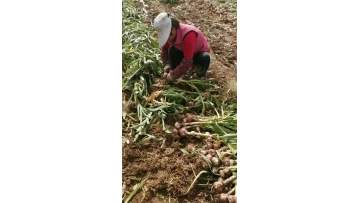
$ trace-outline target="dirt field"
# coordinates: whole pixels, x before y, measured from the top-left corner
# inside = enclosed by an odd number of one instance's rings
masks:
[[[203,191],[210,191],[210,185],[202,188],[196,187],[187,194],[186,193],[193,180],[200,171],[205,170],[204,165],[205,164],[198,156],[184,156],[183,152],[179,150],[181,147],[186,146],[186,143],[202,143],[198,140],[187,140],[185,139],[180,142],[173,142],[168,146],[161,148],[161,143],[157,142],[150,142],[147,144],[135,144],[125,145],[123,149],[123,177],[126,177],[126,188],[132,186],[135,182],[139,182],[138,178],[143,178],[148,177],[143,192],[138,193],[132,202],[212,202],[209,193]],[[159,195],[163,195],[163,199],[160,199]]]

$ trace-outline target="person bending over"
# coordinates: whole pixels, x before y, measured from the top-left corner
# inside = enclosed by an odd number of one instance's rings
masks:
[[[182,23],[171,17],[168,13],[162,12],[154,19],[153,26],[158,32],[158,39],[161,50],[161,58],[165,66],[165,78],[170,81],[175,80],[181,77],[189,71],[195,70],[198,76],[206,78],[206,73],[209,67],[210,62],[209,47],[206,36],[195,26]]]

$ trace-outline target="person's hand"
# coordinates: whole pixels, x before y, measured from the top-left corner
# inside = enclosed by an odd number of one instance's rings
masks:
[[[166,79],[168,74],[168,72],[164,72],[163,77],[164,78]]]
[[[167,63],[164,67],[164,72],[168,73],[170,70],[170,65],[168,64]]]
[[[171,71],[167,74],[166,79],[168,81],[173,81],[174,79],[172,76],[172,71]]]

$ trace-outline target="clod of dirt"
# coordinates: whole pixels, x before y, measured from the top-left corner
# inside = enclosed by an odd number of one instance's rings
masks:
[[[174,148],[166,148],[164,153],[167,155],[171,155],[175,150]]]
[[[195,148],[194,144],[191,143],[187,145],[187,151],[192,152],[196,149]]]

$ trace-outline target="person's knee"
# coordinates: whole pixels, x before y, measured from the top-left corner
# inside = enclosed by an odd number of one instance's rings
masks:
[[[201,57],[204,64],[209,64],[210,62],[210,54],[206,52],[205,51],[202,55],[202,57]]]
[[[199,53],[201,54],[197,55],[198,64],[197,65],[197,74],[200,78],[201,77],[205,76],[210,64],[210,57],[209,53],[205,52],[203,53]]]
[[[201,59],[202,62],[201,62],[205,69],[208,69],[210,62],[210,57],[209,53],[206,52],[202,54]]]

